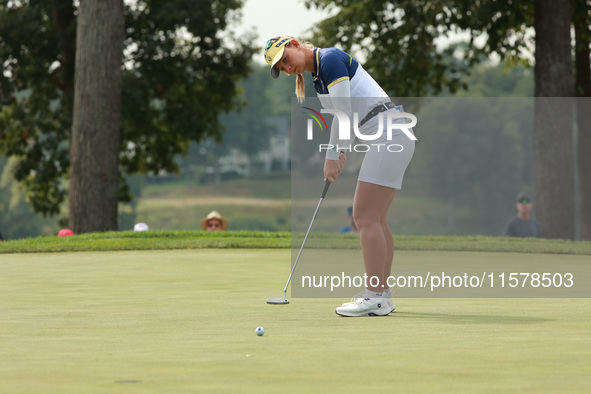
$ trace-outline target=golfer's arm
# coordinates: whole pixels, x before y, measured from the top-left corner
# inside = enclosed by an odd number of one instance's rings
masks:
[[[334,108],[347,114],[351,122],[353,121],[350,90],[350,81],[347,79],[339,82],[329,88],[329,92]],[[351,128],[350,138],[347,140],[339,140],[339,125],[335,116],[333,118],[330,135],[329,144],[340,147],[338,151],[332,150],[327,150],[326,157],[327,160],[338,160],[341,149],[342,150],[348,151],[354,137],[353,131]]]

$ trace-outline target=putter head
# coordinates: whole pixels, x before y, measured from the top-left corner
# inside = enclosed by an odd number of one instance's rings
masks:
[[[284,298],[267,298],[267,304],[275,304],[280,305],[285,304],[289,304],[289,300],[288,300]]]

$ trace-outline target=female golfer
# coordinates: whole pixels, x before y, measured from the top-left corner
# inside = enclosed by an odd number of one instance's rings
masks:
[[[392,299],[392,290],[388,286],[387,279],[390,275],[394,252],[393,237],[387,221],[387,215],[396,193],[401,188],[404,173],[414,153],[414,141],[401,131],[395,129],[391,139],[386,140],[387,133],[374,140],[379,119],[383,120],[386,131],[387,111],[399,111],[385,92],[352,56],[336,48],[319,48],[307,43],[302,43],[292,37],[283,36],[270,39],[266,44],[265,59],[270,66],[272,78],[277,78],[282,71],[290,75],[296,75],[296,94],[299,100],[303,101],[305,94],[304,80],[302,74],[307,71],[312,73],[315,89],[323,108],[343,111],[353,120],[353,112],[358,114],[360,133],[368,136],[367,140],[371,141],[370,150],[366,152],[359,174],[353,204],[353,217],[359,231],[365,270],[368,280],[365,291],[356,296],[353,301],[336,308],[336,313],[343,316],[385,316],[395,309]],[[332,183],[336,180],[346,160],[346,151],[350,150],[351,140],[340,140],[338,123],[335,118],[332,123],[329,143],[339,150],[327,150],[323,177]],[[386,144],[398,147],[391,150],[384,148]]]

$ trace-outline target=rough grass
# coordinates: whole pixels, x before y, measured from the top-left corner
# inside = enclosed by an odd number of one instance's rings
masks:
[[[85,234],[61,238],[54,236],[32,238],[0,242],[0,253],[14,253],[82,251],[154,250],[163,249],[240,248],[299,248],[303,239],[304,233],[291,234],[286,232],[252,231],[236,231],[214,232],[188,231],[154,231],[140,232],[126,231]],[[474,236],[394,236],[396,250],[478,251],[570,254],[591,255],[591,242],[569,241],[565,240]],[[305,247],[314,248],[359,249],[359,235],[346,235],[312,232]]]

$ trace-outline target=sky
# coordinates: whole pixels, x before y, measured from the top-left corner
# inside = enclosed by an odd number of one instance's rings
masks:
[[[299,39],[300,35],[308,33],[312,26],[329,15],[327,12],[317,10],[313,8],[309,10],[305,7],[303,0],[245,0],[245,4],[242,10],[242,23],[234,28],[238,32],[242,32],[253,28],[258,35],[258,39],[257,46],[263,47],[268,39],[280,35],[291,35]],[[264,59],[262,53],[254,57],[259,63],[264,63]]]

